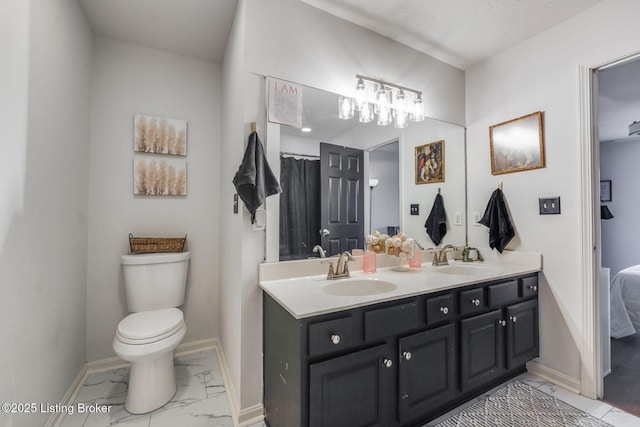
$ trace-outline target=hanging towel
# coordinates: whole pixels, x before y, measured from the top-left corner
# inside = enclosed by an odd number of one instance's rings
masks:
[[[446,223],[446,215],[442,196],[438,193],[436,196],[432,209],[424,225],[427,233],[435,245],[439,245],[447,232]]]
[[[491,248],[496,248],[501,254],[509,242],[515,235],[515,231],[512,224],[504,198],[503,192],[498,187],[492,194],[483,216],[479,223],[489,228],[489,244]]]
[[[241,164],[233,179],[233,183],[237,192],[251,215],[251,222],[255,223],[255,213],[266,197],[279,193],[282,191],[278,182],[271,170],[264,153],[264,149],[257,132],[253,131],[249,136],[246,150]]]

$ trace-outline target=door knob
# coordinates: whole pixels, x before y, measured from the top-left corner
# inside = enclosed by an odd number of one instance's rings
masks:
[[[322,236],[326,236],[330,235],[330,231],[329,230],[325,228],[326,229],[321,229],[319,232],[320,235]]]

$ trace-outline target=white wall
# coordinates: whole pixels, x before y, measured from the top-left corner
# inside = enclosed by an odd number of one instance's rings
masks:
[[[242,151],[250,121],[258,121],[259,133],[265,135],[264,83],[258,75],[268,75],[339,93],[351,90],[357,72],[423,90],[427,115],[454,122],[464,123],[464,73],[460,70],[436,60],[421,53],[295,0],[240,0],[234,25],[224,60],[225,112],[223,134],[223,176],[222,205],[231,200],[234,190],[229,184],[242,158]],[[233,234],[243,236],[240,258],[226,254],[221,267],[221,341],[236,390],[234,395],[241,413],[262,403],[262,378],[261,353],[262,339],[261,294],[257,284],[258,263],[264,258],[264,232],[252,232],[246,209],[242,208],[242,215],[222,214],[222,228]],[[237,99],[244,100],[244,105],[238,105]]]
[[[0,359],[0,402],[59,402],[85,362],[86,324],[86,281],[89,154],[91,35],[88,25],[76,2],[67,0],[31,1],[8,0],[0,3],[0,41],[2,48],[0,122],[3,133],[0,178],[0,279],[2,294],[0,301],[0,317],[2,325]],[[1,414],[0,425],[13,427],[43,425],[50,414]]]
[[[118,323],[127,313],[122,269],[119,256],[128,253],[128,233],[140,236],[176,237],[188,234],[187,245],[192,255],[185,303],[182,308],[188,329],[184,342],[217,337],[219,332],[218,315],[220,249],[219,236],[220,159],[221,95],[222,70],[219,65],[163,51],[101,38],[95,40],[92,81],[89,201],[89,246],[87,292],[87,354],[90,361],[113,356],[112,341]],[[135,114],[146,114],[163,117],[187,120],[187,197],[133,196],[133,118]]]
[[[466,74],[466,117],[468,129],[468,161],[469,214],[475,211],[483,212],[490,195],[500,181],[504,181],[504,191],[518,235],[507,248],[542,253],[544,258],[540,297],[540,363],[580,382],[581,356],[580,351],[583,345],[583,289],[589,283],[581,283],[580,226],[580,144],[578,74],[579,64],[590,66],[639,50],[640,29],[635,18],[640,12],[640,3],[633,0],[606,0],[581,14],[542,33],[468,70]],[[546,168],[492,177],[490,169],[488,126],[539,110],[544,111],[544,127]],[[539,216],[538,211],[538,197],[561,196],[562,215]],[[470,244],[487,246],[488,236],[485,227],[470,227]]]
[[[613,219],[601,221],[602,251],[602,265],[611,269],[611,279],[621,270],[630,266],[640,264],[640,255],[635,248],[640,240],[640,229],[638,225],[638,214],[640,210],[640,200],[637,196],[640,179],[640,170],[637,165],[640,158],[640,140],[630,141],[600,144],[600,180],[612,180],[612,201],[605,203],[614,215]]]

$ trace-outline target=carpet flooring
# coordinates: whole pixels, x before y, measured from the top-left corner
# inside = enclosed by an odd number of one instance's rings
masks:
[[[569,427],[610,427],[610,424],[600,420],[572,406],[517,380],[514,380],[466,409],[454,415],[437,425],[436,427]]]
[[[619,339],[611,339],[611,373],[604,378],[604,397],[602,400],[624,411],[640,417],[640,333]]]

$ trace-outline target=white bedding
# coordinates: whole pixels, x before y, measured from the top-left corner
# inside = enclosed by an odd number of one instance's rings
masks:
[[[626,336],[635,334],[637,330],[640,330],[640,265],[636,265],[620,271],[614,278],[611,284],[610,294],[611,322],[611,336],[614,338],[621,338]]]

